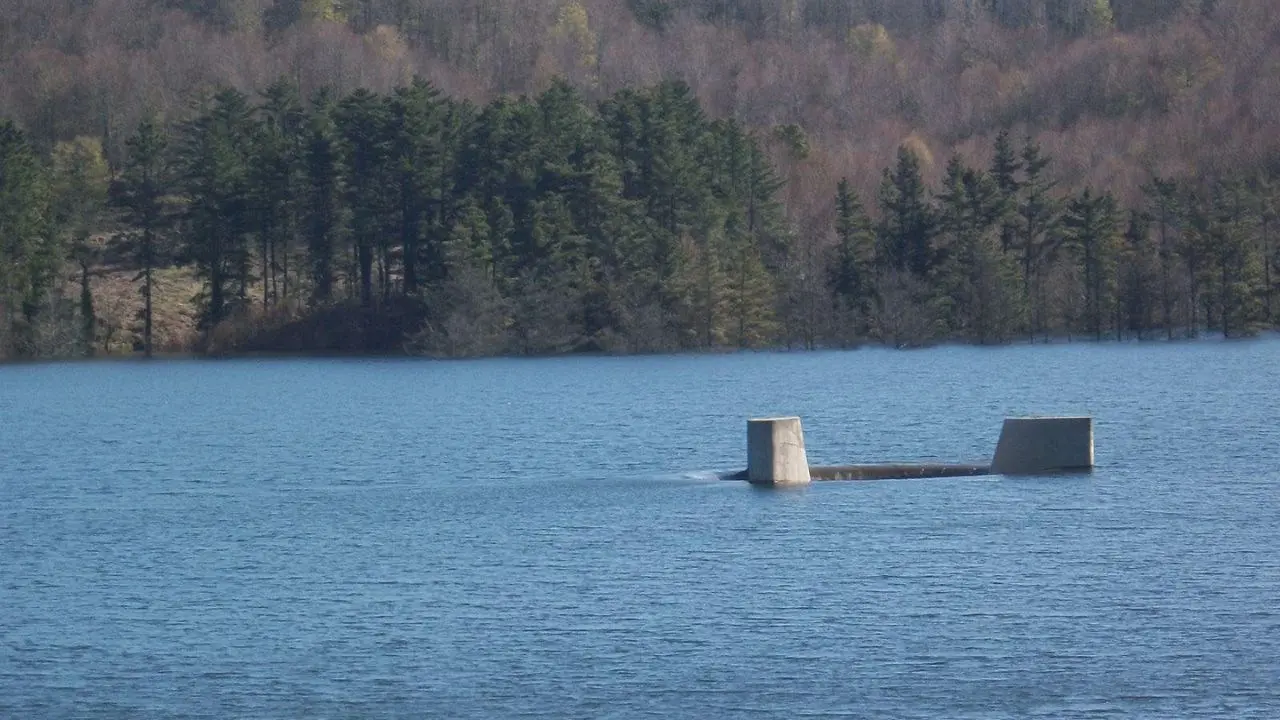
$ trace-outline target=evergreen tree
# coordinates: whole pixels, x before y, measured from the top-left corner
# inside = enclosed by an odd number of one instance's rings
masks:
[[[1174,297],[1172,278],[1176,256],[1177,237],[1183,213],[1177,182],[1156,177],[1149,184],[1142,187],[1146,202],[1146,213],[1154,224],[1159,262],[1160,284],[1160,302],[1163,325],[1168,340],[1173,340],[1175,322],[1173,317]]]
[[[759,245],[747,228],[739,224],[740,217],[727,221],[724,227],[725,242],[723,267],[725,272],[725,309],[730,323],[726,339],[728,343],[740,348],[761,346],[772,340],[775,334],[774,309],[775,288],[772,278],[766,268]]]
[[[245,96],[236,90],[225,89],[218,92],[196,117],[182,126],[177,160],[181,184],[187,198],[188,254],[207,285],[201,323],[204,328],[211,329],[229,316],[229,308],[245,303],[250,278],[251,256],[246,236],[252,228],[249,170],[252,132],[251,110]]]
[[[538,121],[536,107],[526,99],[516,100],[501,98],[486,106],[476,118],[458,161],[459,175],[457,193],[473,197],[484,208],[502,208],[509,216],[509,223],[491,223],[494,232],[505,231],[505,237],[495,239],[494,245],[503,251],[494,258],[496,275],[505,280],[516,278],[535,263],[533,229],[538,177],[537,138]]]
[[[313,100],[311,113],[307,121],[303,151],[304,177],[302,219],[311,274],[311,301],[316,304],[325,304],[332,298],[335,268],[335,251],[339,243],[344,221],[345,208],[342,203],[344,185],[341,172],[339,139],[333,118],[334,104],[328,91],[322,89]]]
[[[509,241],[513,231],[514,219],[505,204],[496,196],[477,197],[468,193],[461,183],[464,173],[467,148],[476,125],[476,110],[470,103],[445,100],[438,107],[439,132],[434,177],[428,178],[430,187],[427,191],[428,213],[424,235],[420,281],[432,282],[449,275],[449,264],[446,247],[453,223],[462,215],[462,208],[467,201],[476,201],[488,219],[488,248],[486,264],[480,270],[495,286],[506,279],[497,269],[510,255]]]
[[[1205,303],[1203,290],[1208,276],[1214,229],[1214,219],[1210,210],[1212,202],[1204,196],[1203,190],[1189,186],[1180,189],[1181,196],[1179,203],[1183,209],[1185,231],[1181,233],[1176,250],[1181,260],[1187,279],[1187,323],[1186,330],[1188,337],[1197,337],[1200,328],[1199,319],[1201,309],[1205,310],[1206,328],[1213,324],[1209,317],[1208,308],[1201,308]]]
[[[41,297],[51,284],[61,258],[61,252],[50,233],[49,202],[49,182],[46,169],[25,134],[9,121],[0,119],[0,321],[0,354],[26,356],[35,353],[33,327],[41,308]]]
[[[1141,340],[1155,324],[1154,312],[1157,302],[1159,284],[1155,281],[1159,271],[1158,248],[1152,247],[1151,220],[1145,213],[1131,210],[1118,259],[1118,266],[1120,270],[1118,294],[1116,330],[1117,340],[1122,339],[1123,331],[1127,329]]]
[[[708,349],[724,345],[727,341],[726,304],[728,277],[722,260],[725,256],[723,218],[709,216],[696,237],[687,235],[682,238],[677,250],[670,279],[666,285],[670,298],[669,305],[671,312],[670,321],[682,347]]]
[[[303,194],[303,150],[306,117],[297,88],[293,84],[278,80],[265,90],[262,105],[257,109],[258,121],[255,134],[256,144],[249,183],[254,216],[254,229],[259,239],[262,292],[262,300],[264,308],[290,295],[289,262],[298,228]]]
[[[775,268],[780,267],[789,249],[779,204],[774,196],[781,185],[752,137],[735,121],[712,122],[707,137],[709,158],[707,164],[711,171],[712,202],[720,207],[717,216],[723,218],[722,266],[726,272],[725,303],[732,322],[726,342],[742,347],[760,345],[773,337],[775,284],[766,266],[766,261]]]
[[[147,117],[139,126],[136,132],[126,142],[128,153],[124,167],[113,193],[114,204],[121,209],[125,223],[134,229],[119,236],[128,252],[141,269],[143,306],[141,319],[143,324],[143,350],[146,357],[151,357],[153,352],[153,325],[154,271],[166,255],[168,235],[171,220],[165,199],[171,190],[172,174],[167,134],[154,117]]]
[[[586,240],[573,224],[571,214],[562,194],[549,194],[534,203],[531,233],[533,262],[528,263],[517,281],[517,311],[513,328],[526,354],[538,354],[582,349],[586,334],[582,296],[583,272],[589,272],[586,255]]]
[[[509,323],[508,303],[501,297],[492,274],[491,230],[488,213],[469,198],[458,207],[450,232],[443,244],[444,261],[447,272],[444,280],[425,289],[428,305],[431,309],[430,320],[414,340],[421,352],[449,357],[462,357],[493,354],[506,351],[506,339]]]
[[[1247,188],[1243,182],[1233,179],[1216,181],[1211,189],[1210,231],[1218,294],[1217,306],[1221,330],[1226,338],[1255,335],[1260,312],[1258,301],[1261,271],[1260,257],[1253,239],[1253,229]]]
[[[879,197],[882,216],[879,231],[879,245],[877,257],[881,264],[888,269],[907,271],[921,278],[927,275],[932,263],[931,243],[935,227],[935,219],[920,172],[920,161],[912,150],[903,145],[898,150],[896,165],[892,171],[886,169],[883,174]]]
[[[284,80],[268,87],[255,108],[237,91],[220,90],[174,130],[175,154],[166,161],[165,128],[145,122],[131,140],[112,198],[121,211],[120,254],[94,255],[89,249],[116,221],[100,212],[107,164],[90,139],[58,143],[46,162],[11,122],[0,125],[0,334],[0,351],[32,353],[67,344],[75,316],[68,260],[79,260],[84,340],[92,340],[95,306],[90,277],[122,255],[143,280],[142,347],[150,354],[153,271],[167,263],[166,239],[184,237],[186,257],[204,282],[200,326],[208,331],[246,305],[250,287],[264,308],[310,294],[308,312],[320,313],[342,281],[379,329],[422,320],[423,332],[409,333],[424,351],[456,354],[764,345],[801,338],[809,348],[834,326],[846,328],[841,339],[874,334],[895,345],[916,345],[941,336],[987,343],[1085,328],[1094,336],[1209,327],[1237,337],[1273,322],[1274,194],[1263,181],[1153,179],[1124,228],[1114,198],[1087,191],[1063,202],[1051,179],[1050,160],[1032,140],[1016,150],[1005,131],[995,137],[991,165],[979,170],[954,157],[940,186],[926,187],[921,161],[907,144],[881,176],[878,223],[873,224],[847,179],[835,189],[834,238],[791,220],[779,199],[783,181],[754,133],[735,119],[709,120],[690,89],[677,81],[617,92],[595,107],[567,82],[554,81],[537,97],[502,97],[481,107],[446,99],[426,81],[418,80],[384,95],[362,89],[337,102],[323,90],[305,110],[296,89]],[[794,128],[767,138],[794,150],[788,173],[802,171]],[[168,206],[180,204],[184,224],[170,232]],[[814,319],[833,300],[835,322]],[[368,20],[396,15],[369,5]]]
[[[777,192],[785,185],[764,155],[756,139],[737,122],[730,120],[711,123],[706,134],[708,159],[704,162],[711,171],[712,201],[721,205],[727,213],[726,221],[736,223],[762,256],[768,259],[770,267],[776,268],[788,252],[789,238],[781,204],[777,199]]]
[[[1019,243],[1018,223],[1020,206],[1019,200],[1023,185],[1018,176],[1023,167],[1022,160],[1014,149],[1008,131],[1002,130],[995,139],[993,158],[990,173],[998,188],[1001,204],[1001,250],[1008,253]]]
[[[443,249],[439,243],[439,234],[427,232],[433,213],[438,214],[436,206],[442,202],[440,178],[443,171],[443,112],[438,91],[425,80],[416,77],[409,86],[396,90],[390,103],[395,136],[393,148],[398,199],[399,240],[402,252],[403,290],[407,296],[417,293],[422,275],[422,263],[426,265],[426,280],[437,281],[444,277]]]
[[[835,228],[837,239],[834,263],[830,273],[829,284],[836,301],[837,308],[853,312],[858,319],[859,327],[853,328],[855,335],[866,334],[866,324],[871,312],[874,295],[874,254],[875,234],[871,221],[867,215],[857,194],[851,187],[847,178],[843,178],[838,185],[836,199],[836,221]]]
[[[1028,139],[1022,153],[1022,166],[1024,177],[1021,196],[1018,203],[1019,227],[1021,235],[1018,249],[1023,282],[1023,294],[1030,309],[1029,334],[1033,339],[1044,323],[1045,303],[1040,276],[1044,266],[1051,262],[1056,249],[1053,243],[1054,230],[1058,222],[1059,204],[1050,194],[1055,184],[1045,176],[1051,160],[1041,152],[1039,145]]]
[[[342,140],[342,156],[345,179],[345,201],[351,212],[351,235],[360,303],[366,309],[373,308],[375,260],[383,260],[380,277],[385,294],[389,280],[385,263],[389,250],[386,228],[395,208],[392,144],[393,138],[390,110],[385,99],[367,90],[360,89],[341,101],[334,113],[338,133]]]
[[[1087,187],[1079,196],[1069,201],[1064,221],[1068,241],[1075,255],[1083,277],[1083,293],[1085,297],[1085,319],[1088,331],[1098,340],[1102,339],[1105,326],[1104,319],[1109,317],[1114,297],[1117,241],[1117,206],[1114,197],[1107,193],[1099,195]]]
[[[619,331],[619,310],[616,306],[617,284],[624,282],[624,255],[642,239],[640,231],[642,207],[634,201],[623,198],[621,176],[616,158],[608,152],[602,128],[596,125],[597,134],[590,136],[590,141],[572,154],[572,172],[564,181],[563,194],[575,227],[584,239],[583,260],[579,266],[577,284],[583,305],[584,329],[590,345],[600,349],[617,342],[613,339]]]
[[[934,293],[934,305],[949,334],[969,338],[984,344],[1004,341],[1014,329],[1020,309],[1016,291],[1016,268],[1001,246],[1000,235],[1004,204],[998,182],[992,175],[965,166],[959,157],[953,157],[948,166],[942,190],[939,194],[939,232],[935,245],[935,265],[930,277]]]
[[[1273,306],[1273,298],[1275,294],[1277,251],[1274,235],[1280,222],[1280,206],[1277,202],[1277,189],[1272,181],[1265,176],[1255,177],[1253,189],[1255,221],[1258,231],[1258,249],[1262,274],[1261,284],[1263,320],[1268,328],[1276,327],[1277,321]]]
[[[645,253],[651,255],[661,278],[671,275],[676,249],[684,235],[698,235],[702,212],[708,205],[710,182],[704,162],[708,126],[702,110],[686,84],[667,82],[642,91],[622,90],[603,105],[601,112],[622,173],[623,197],[640,201],[657,231],[651,234],[652,243]]]

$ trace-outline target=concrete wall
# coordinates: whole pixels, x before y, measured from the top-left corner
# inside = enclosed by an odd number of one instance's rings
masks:
[[[800,417],[748,419],[748,461],[747,480],[753,484],[772,485],[808,484],[811,480]]]
[[[1094,442],[1092,417],[1050,417],[1046,418],[1010,418],[1005,420],[991,468],[993,473],[1010,475],[1048,473],[1072,470],[1086,470],[1094,467]]]

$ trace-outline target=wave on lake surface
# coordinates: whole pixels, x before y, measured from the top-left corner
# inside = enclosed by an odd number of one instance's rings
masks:
[[[436,363],[328,361],[7,366],[0,376],[0,717],[449,716],[493,717],[714,716],[979,717],[1275,717],[1280,714],[1280,456],[1279,344],[1268,342],[789,354]],[[989,458],[1004,417],[1032,413],[1093,415],[1099,468],[1090,476],[816,484],[799,492],[761,492],[717,477],[744,463],[746,417],[800,414],[812,463]]]

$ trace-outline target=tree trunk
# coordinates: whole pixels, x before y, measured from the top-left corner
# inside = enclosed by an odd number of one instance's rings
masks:
[[[1172,302],[1170,286],[1170,251],[1168,246],[1167,231],[1165,223],[1162,217],[1160,230],[1161,238],[1161,269],[1163,323],[1166,330],[1167,340],[1173,340],[1172,311]]]
[[[1272,256],[1270,234],[1270,222],[1264,220],[1262,224],[1262,241],[1264,284],[1264,308],[1267,328],[1274,327],[1272,301],[1273,292],[1272,277]]]
[[[262,303],[264,311],[269,307],[269,265],[270,259],[268,247],[269,247],[268,233],[264,232],[262,239],[261,263],[262,269],[261,279],[262,285]]]
[[[80,263],[81,267],[81,303],[82,325],[85,355],[91,357],[94,353],[94,348],[96,321],[90,278],[89,264],[87,260],[82,259]]]
[[[1189,337],[1195,337],[1198,332],[1197,306],[1199,301],[1198,294],[1199,290],[1197,280],[1196,264],[1192,258],[1188,263],[1189,295],[1188,324],[1187,332]]]
[[[153,353],[152,337],[153,333],[153,292],[154,240],[150,230],[145,230],[143,242],[144,282],[143,294],[144,298],[144,354],[145,358],[151,358]]]
[[[373,293],[373,266],[374,258],[373,249],[368,239],[362,239],[358,245],[357,253],[359,266],[360,298],[362,307],[367,308],[372,307]]]
[[[289,282],[289,244],[287,241],[288,236],[286,233],[286,241],[280,255],[282,282],[282,293],[281,297],[288,298],[290,293]]]
[[[270,279],[272,305],[279,304],[279,286],[277,276],[278,265],[276,257],[278,244],[274,238],[270,244],[269,257]]]
[[[1224,258],[1221,264],[1220,314],[1222,330],[1224,338],[1231,338],[1231,304],[1232,300],[1231,296],[1229,280],[1229,262]]]

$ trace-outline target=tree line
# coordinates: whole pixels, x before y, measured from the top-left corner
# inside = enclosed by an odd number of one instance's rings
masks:
[[[561,82],[534,98],[501,99],[480,107],[448,98],[420,79],[383,96],[363,89],[339,98],[323,90],[304,103],[290,83],[274,83],[257,101],[227,88],[200,102],[191,119],[174,125],[145,120],[130,139],[125,164],[106,192],[101,174],[84,169],[103,165],[100,146],[86,152],[93,159],[66,169],[43,163],[13,123],[4,124],[3,188],[20,211],[0,218],[0,233],[17,241],[2,248],[13,269],[1,277],[8,352],[21,355],[40,352],[39,328],[77,315],[91,325],[92,301],[86,269],[83,304],[77,309],[50,296],[67,253],[87,253],[89,233],[55,219],[52,210],[80,194],[49,192],[56,183],[98,184],[97,206],[80,214],[101,220],[92,230],[111,236],[99,251],[101,261],[137,268],[142,296],[140,345],[149,348],[151,277],[157,266],[190,265],[201,280],[198,324],[207,341],[309,313],[339,325],[356,322],[358,338],[335,350],[391,349],[405,341],[424,351],[454,355],[648,349],[769,343],[774,334],[770,265],[778,267],[787,244],[774,170],[749,132],[734,121],[708,119],[683,83],[619,93],[595,108]]]
[[[859,326],[861,333],[896,345],[959,339],[984,344],[1067,337],[1135,339],[1195,337],[1207,331],[1240,338],[1274,326],[1275,269],[1280,257],[1274,238],[1278,193],[1266,173],[1209,180],[1153,177],[1141,187],[1137,205],[1125,210],[1111,192],[1089,188],[1063,193],[1047,178],[1051,159],[1030,139],[1017,148],[1007,132],[997,134],[989,168],[974,168],[957,155],[950,160],[939,188],[926,190],[917,156],[906,146],[900,148],[896,165],[884,172],[877,199],[880,220],[871,222],[856,195],[842,182],[837,197],[837,257],[832,284],[838,306],[868,320]]]
[[[12,121],[0,124],[0,352],[11,357],[88,353],[100,344],[93,276],[124,271],[138,287],[135,348],[151,352],[155,272],[179,265],[197,276],[198,346],[208,350],[410,351],[449,356],[849,345],[870,341],[902,346],[944,341],[987,343],[1067,337],[1183,337],[1208,330],[1239,337],[1274,325],[1276,191],[1264,173],[1210,180],[1151,179],[1141,187],[1141,202],[1126,210],[1109,191],[1060,189],[1050,178],[1051,159],[1036,142],[998,133],[986,168],[954,156],[936,185],[926,182],[918,150],[904,143],[868,209],[848,178],[834,187],[828,243],[799,234],[779,198],[785,186],[765,142],[804,154],[805,133],[790,125],[763,137],[732,120],[710,119],[686,84],[674,81],[618,92],[596,104],[562,81],[534,97],[503,98],[481,105],[448,97],[420,78],[383,95],[362,89],[340,96],[323,89],[304,99],[295,85],[281,79],[254,98],[228,87],[199,100],[183,122],[143,121],[129,139],[122,167],[109,170],[100,142],[86,137],[59,144],[45,157]]]

